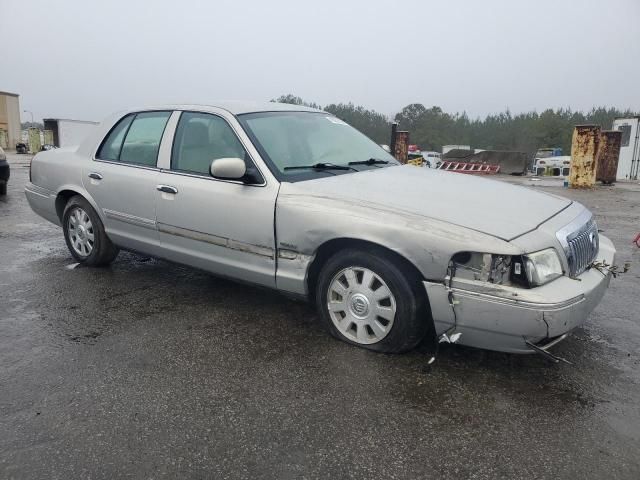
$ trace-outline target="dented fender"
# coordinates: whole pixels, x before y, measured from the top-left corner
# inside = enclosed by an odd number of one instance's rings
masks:
[[[522,253],[519,248],[493,236],[414,213],[358,200],[304,192],[304,181],[296,184],[283,183],[278,196],[275,215],[278,256],[276,279],[278,288],[297,294],[307,295],[306,277],[310,265],[319,248],[328,241],[339,239],[351,239],[367,241],[391,250],[405,258],[415,266],[426,279],[444,279],[451,256],[457,252],[468,249],[470,245],[481,251],[513,255]]]

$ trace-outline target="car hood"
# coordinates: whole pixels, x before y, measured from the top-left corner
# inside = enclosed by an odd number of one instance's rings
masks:
[[[361,205],[365,203],[373,209],[379,206],[443,221],[491,235],[509,241],[534,229],[573,203],[568,199],[499,181],[476,176],[415,167],[406,165],[395,167],[373,169],[356,173],[319,178],[290,184],[286,190],[287,194],[328,197],[335,200],[354,201]]]

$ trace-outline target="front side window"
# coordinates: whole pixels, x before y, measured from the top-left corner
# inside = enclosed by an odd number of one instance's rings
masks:
[[[221,158],[239,158],[247,161],[245,149],[227,122],[222,118],[212,114],[192,112],[182,112],[176,131],[172,153],[171,168],[173,170],[210,176],[210,167],[213,160]]]
[[[264,112],[238,115],[240,122],[258,148],[276,176],[281,180],[296,181],[322,176],[332,175],[366,169],[397,165],[397,161],[382,148],[359,131],[332,115],[312,112]],[[317,164],[327,164],[342,167],[338,170],[305,169],[301,167]],[[364,162],[375,159],[379,163],[372,165],[350,165],[350,162]]]

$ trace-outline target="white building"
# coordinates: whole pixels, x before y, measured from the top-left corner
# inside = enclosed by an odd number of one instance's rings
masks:
[[[16,143],[20,141],[20,137],[21,125],[20,116],[19,95],[14,93],[0,91],[0,146],[12,150],[16,148]]]
[[[96,128],[99,122],[66,119],[46,118],[43,119],[44,129],[52,131],[54,145],[58,147],[77,146]]]
[[[618,118],[614,120],[612,130],[621,130],[622,134],[621,144],[616,179],[619,180],[637,180],[640,173],[640,116],[626,118]]]

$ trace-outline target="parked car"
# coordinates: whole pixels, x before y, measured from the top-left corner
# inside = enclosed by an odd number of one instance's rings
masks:
[[[5,151],[0,146],[0,195],[6,195],[7,191],[7,187],[8,181],[10,177],[10,167],[7,161]]]
[[[26,154],[29,152],[29,148],[27,144],[25,143],[20,142],[16,144],[16,153],[21,154]]]
[[[126,111],[107,119],[78,149],[62,148],[39,153],[33,158],[26,196],[34,211],[62,228],[71,256],[86,266],[102,266],[114,261],[120,249],[131,250],[204,269],[218,275],[271,288],[315,301],[322,322],[334,336],[351,344],[382,352],[409,351],[426,337],[458,338],[460,344],[515,353],[543,353],[584,321],[603,296],[611,279],[607,269],[591,268],[594,261],[614,263],[615,248],[609,239],[599,233],[592,213],[575,201],[498,181],[400,165],[379,146],[332,114],[305,107],[271,103],[263,105],[237,104],[164,106]]]
[[[544,176],[544,175],[557,177],[562,176],[569,176],[570,170],[571,156],[552,156],[554,157],[535,158],[533,170],[534,174],[538,176]]]

